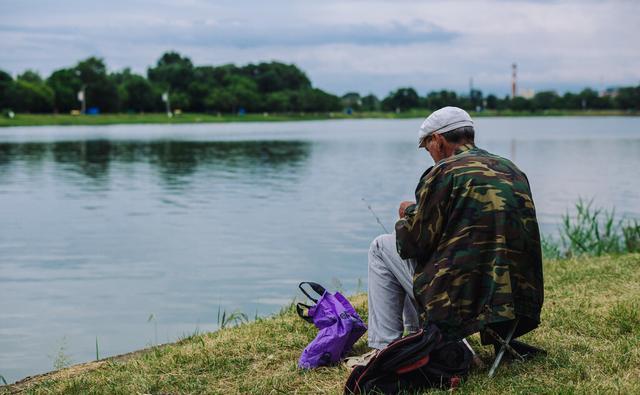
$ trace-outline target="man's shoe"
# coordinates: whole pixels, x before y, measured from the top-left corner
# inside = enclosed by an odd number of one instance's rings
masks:
[[[547,352],[543,349],[533,346],[517,340],[512,340],[510,343],[511,347],[517,352],[526,360],[532,359],[537,356],[542,356],[547,355]]]
[[[509,344],[515,351],[523,357],[525,361],[533,358],[540,355],[547,355],[546,351],[542,349],[525,343],[517,340],[512,340]],[[505,352],[503,359],[505,361],[510,361],[514,359],[512,355],[508,352]],[[502,346],[499,344],[494,344],[494,351],[496,356]]]
[[[377,355],[380,350],[376,349],[373,349],[368,352],[364,354],[357,356],[348,357],[344,359],[344,364],[348,369],[353,370],[357,366],[365,366]]]

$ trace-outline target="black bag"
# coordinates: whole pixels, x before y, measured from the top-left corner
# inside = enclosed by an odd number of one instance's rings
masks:
[[[365,366],[357,366],[350,375],[345,385],[344,394],[365,394],[374,390],[386,394],[396,394],[401,391],[414,391],[430,387],[449,388],[456,388],[462,377],[466,376],[469,370],[472,359],[472,354],[469,348],[461,341],[453,341],[443,342],[441,333],[437,326],[432,324],[416,333],[397,340],[393,342],[383,349]]]

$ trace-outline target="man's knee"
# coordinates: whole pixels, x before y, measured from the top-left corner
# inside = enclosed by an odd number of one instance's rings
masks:
[[[369,268],[377,268],[373,270],[386,270],[391,263],[390,257],[395,251],[395,234],[382,234],[375,238],[370,245],[368,264]],[[389,250],[393,248],[393,252]]]
[[[388,248],[391,241],[395,245],[395,236],[392,234],[383,234],[378,236],[371,242],[369,250],[369,256],[373,255],[381,258],[381,252],[386,248]]]
[[[395,250],[395,234],[381,234],[375,238],[372,242],[370,246],[370,251],[379,250],[389,248],[392,244]]]

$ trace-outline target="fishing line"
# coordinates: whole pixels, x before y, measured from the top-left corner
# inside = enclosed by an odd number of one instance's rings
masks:
[[[362,201],[366,204],[368,208],[375,218],[376,220],[380,225],[383,229],[386,234],[390,234],[389,233],[383,224],[380,219],[371,206],[363,196]]]

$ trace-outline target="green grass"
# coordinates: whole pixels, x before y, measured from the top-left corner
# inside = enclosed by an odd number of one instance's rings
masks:
[[[487,379],[488,366],[492,359],[492,349],[479,346],[477,336],[472,337],[472,342],[487,367],[474,370],[457,392],[463,394],[487,393],[619,393],[623,394],[640,393],[640,253],[614,256],[590,257],[545,262],[545,299],[541,327],[524,337],[530,343],[545,348],[550,354],[525,363],[501,366],[493,379]],[[299,319],[291,305],[275,316],[205,334],[196,334],[171,345],[155,347],[127,358],[104,360],[66,369],[45,377],[2,389],[0,393],[19,390],[40,394],[57,393],[78,394],[93,393],[116,394],[149,393],[179,393],[183,394],[214,393],[272,394],[283,393],[341,393],[342,386],[349,372],[341,366],[302,371],[295,367],[302,350],[317,333],[314,327]],[[366,320],[366,296],[362,294],[350,298]],[[364,339],[356,344],[355,353],[367,351]]]
[[[305,113],[259,114],[234,115],[226,114],[219,115],[211,114],[185,113],[169,119],[164,113],[132,114],[102,114],[93,116],[60,114],[18,114],[12,119],[5,116],[0,116],[0,127],[13,126],[75,125],[143,124],[178,124],[201,123],[240,122],[300,121],[311,120],[383,118],[391,119],[410,118],[422,118],[429,114],[429,110],[419,109],[415,109],[398,113],[377,111],[378,112],[356,112],[352,115],[348,115],[342,112]],[[473,117],[484,116],[563,116],[568,115],[591,116],[614,115],[638,115],[638,114],[615,110],[591,110],[583,111],[551,110],[532,113],[528,112],[500,111],[488,110],[480,113],[472,113]]]

